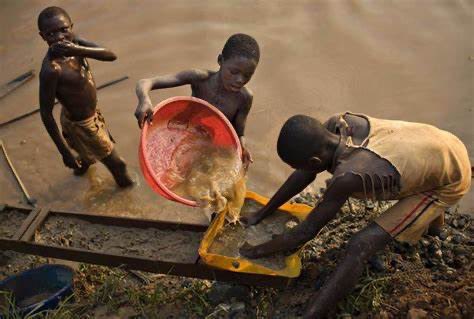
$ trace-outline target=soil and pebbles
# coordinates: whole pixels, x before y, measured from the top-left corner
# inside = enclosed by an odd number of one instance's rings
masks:
[[[301,316],[310,297],[318,291],[341,257],[348,239],[388,206],[367,205],[352,199],[352,211],[346,204],[338,216],[321,231],[319,235],[305,246],[302,252],[303,268],[301,276],[288,287],[280,289],[257,288],[211,281],[142,273],[150,282],[139,281],[122,270],[81,264],[75,275],[75,302],[63,307],[57,318],[297,318]],[[417,245],[411,246],[394,242],[370,260],[354,291],[335,308],[330,318],[474,318],[473,302],[474,296],[474,273],[472,268],[474,251],[474,222],[471,216],[453,210],[446,213],[446,224],[442,232],[436,236],[425,235]],[[48,261],[42,258],[5,252],[0,252],[0,278]],[[306,193],[297,197],[295,201],[313,205],[318,195]]]
[[[297,225],[299,221],[297,218],[283,211],[277,211],[272,215],[265,219],[259,224],[248,227],[238,224],[227,224],[221,229],[209,248],[209,252],[212,253],[230,257],[240,257],[239,248],[246,242],[253,246],[261,244],[272,239],[272,236],[281,234],[285,231]],[[285,254],[276,254],[276,255],[262,258],[250,259],[253,263],[275,270],[279,270],[285,268]],[[258,210],[264,207],[255,201],[246,199],[242,208],[241,214],[245,215]]]
[[[28,212],[23,211],[9,208],[0,209],[0,238],[8,238],[8,239],[12,238],[17,230],[19,229],[23,222],[28,216]]]
[[[194,263],[197,258],[197,253],[203,233],[197,232],[178,230],[162,230],[154,228],[130,228],[92,223],[88,221],[73,217],[56,216],[52,216],[48,218],[40,229],[35,235],[35,240],[41,243],[69,247],[79,248],[116,254],[129,255],[176,262],[189,263]]]

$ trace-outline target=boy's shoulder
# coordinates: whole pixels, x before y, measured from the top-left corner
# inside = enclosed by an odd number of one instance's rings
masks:
[[[183,71],[183,73],[185,73],[195,81],[205,81],[209,79],[215,72],[207,69],[203,69],[194,68],[190,69]]]
[[[250,108],[253,100],[253,93],[249,88],[245,87],[243,87],[240,92],[242,97],[244,101],[244,105],[249,108]]]
[[[59,76],[60,72],[61,72],[61,68],[60,64],[55,61],[50,59],[48,55],[49,54],[46,54],[43,60],[40,73],[40,79],[45,79],[45,80],[49,79],[53,77]]]

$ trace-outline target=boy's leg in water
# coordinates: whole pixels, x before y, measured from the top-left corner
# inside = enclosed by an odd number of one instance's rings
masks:
[[[378,251],[384,248],[393,238],[383,229],[378,225],[373,223],[368,226],[353,236],[348,243],[344,258],[338,265],[335,271],[333,272],[315,297],[311,298],[306,310],[304,318],[325,318],[330,311],[335,308],[338,302],[348,294],[349,294],[357,282],[362,273],[367,260]]]
[[[100,161],[106,166],[113,176],[117,184],[121,187],[125,187],[133,185],[133,181],[129,175],[127,170],[125,161],[118,155],[115,149],[107,156]]]

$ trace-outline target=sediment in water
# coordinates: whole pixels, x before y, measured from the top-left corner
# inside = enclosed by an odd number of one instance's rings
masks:
[[[221,229],[209,248],[209,252],[212,253],[230,257],[241,257],[239,251],[240,247],[246,242],[253,246],[258,245],[271,240],[274,235],[279,235],[298,224],[299,220],[290,214],[282,211],[276,211],[276,212],[260,222],[256,225],[245,227],[239,224],[227,224]],[[271,269],[280,270],[284,268],[286,255],[282,254],[276,254],[271,256],[259,258],[251,259],[244,257],[243,258],[251,260],[253,263],[264,266]],[[263,206],[252,200],[247,199],[242,209],[242,214],[247,214],[254,212],[263,207]]]

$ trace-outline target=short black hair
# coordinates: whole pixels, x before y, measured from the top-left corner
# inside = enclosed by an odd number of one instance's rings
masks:
[[[325,145],[324,137],[327,133],[327,131],[321,122],[318,120],[309,116],[303,115],[295,115],[288,119],[284,124],[279,135],[277,145],[277,151],[280,158],[285,162],[291,165],[296,163],[296,165],[305,163],[310,158],[318,154]]]
[[[247,58],[254,59],[258,63],[260,56],[260,51],[259,46],[256,40],[252,37],[246,34],[239,33],[231,36],[226,42],[223,48],[222,53],[223,58],[226,59],[236,56],[243,56]]]
[[[62,15],[68,18],[70,22],[72,21],[68,13],[63,9],[59,7],[54,6],[50,6],[42,10],[39,15],[37,20],[38,28],[40,31],[42,30],[43,22],[47,19],[60,15]]]

